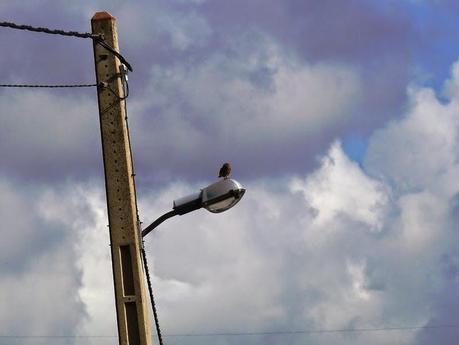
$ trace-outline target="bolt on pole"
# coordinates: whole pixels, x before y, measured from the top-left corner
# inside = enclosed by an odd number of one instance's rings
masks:
[[[141,237],[138,224],[137,204],[127,120],[124,104],[125,100],[120,61],[94,40],[94,53],[96,76],[98,87],[98,100],[104,167],[109,226],[115,294],[118,331],[120,345],[152,345],[150,325],[147,308],[147,297],[144,282],[140,250],[141,246]],[[104,34],[104,39],[115,51],[119,52],[116,24],[115,18],[106,12],[97,12],[91,20],[92,34]]]

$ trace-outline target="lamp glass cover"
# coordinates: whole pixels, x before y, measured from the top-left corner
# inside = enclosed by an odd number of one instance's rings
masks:
[[[224,211],[234,206],[242,197],[245,191],[245,189],[241,186],[239,182],[231,179],[223,179],[207,187],[202,190],[202,200],[203,206],[209,211],[213,213],[219,213]]]
[[[230,197],[220,202],[219,202],[205,206],[205,208],[209,211],[213,213],[219,213],[229,209],[230,208],[236,204],[240,199],[241,198]]]

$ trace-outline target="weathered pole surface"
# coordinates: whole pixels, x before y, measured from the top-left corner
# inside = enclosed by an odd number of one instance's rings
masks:
[[[106,190],[114,283],[119,341],[119,345],[151,345],[151,332],[146,303],[147,299],[143,276],[143,271],[140,253],[141,240],[138,225],[137,205],[127,121],[123,97],[124,93],[119,60],[102,46],[94,42],[94,54],[97,83],[108,83],[103,87],[98,87],[98,98]],[[91,20],[92,28],[92,33],[104,35],[105,42],[119,52],[119,49],[115,18],[106,12],[97,12]]]

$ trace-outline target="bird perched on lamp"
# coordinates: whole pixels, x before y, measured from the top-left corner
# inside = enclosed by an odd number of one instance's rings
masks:
[[[226,162],[227,163],[224,163],[220,169],[218,178],[219,177],[224,177],[222,178],[227,179],[231,172],[231,167],[230,163]]]

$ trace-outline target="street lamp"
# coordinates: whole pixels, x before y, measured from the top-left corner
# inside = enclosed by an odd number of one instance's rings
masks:
[[[167,219],[177,215],[183,215],[201,208],[204,208],[213,213],[220,213],[225,211],[237,204],[244,194],[245,190],[240,183],[233,179],[225,178],[206,187],[197,193],[174,200],[173,205],[173,210],[166,213],[157,219],[143,230],[142,231],[142,237],[144,237],[159,225]]]
[[[245,190],[240,183],[232,179],[225,178],[202,189],[197,193],[175,200],[174,201],[172,210],[164,214],[148,226],[141,232],[142,238],[144,237],[164,221],[176,215],[183,215],[203,207],[213,213],[218,213],[226,211],[238,203],[244,194]],[[147,259],[143,245],[141,250],[147,281],[158,337],[160,345],[162,345],[162,338],[157,315],[150,278],[148,271]]]

